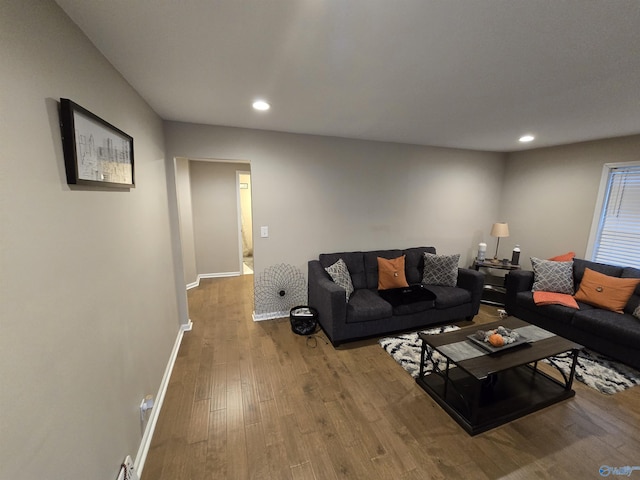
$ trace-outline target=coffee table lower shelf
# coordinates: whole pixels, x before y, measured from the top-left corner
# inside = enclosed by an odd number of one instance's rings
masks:
[[[524,365],[496,373],[481,381],[467,374],[460,368],[447,368],[446,375],[435,373],[417,378],[416,382],[461,426],[471,435],[476,435],[566,399],[573,397],[575,393],[570,384],[564,385],[539,370],[536,365]]]

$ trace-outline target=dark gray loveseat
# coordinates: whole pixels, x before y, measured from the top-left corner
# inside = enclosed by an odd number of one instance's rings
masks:
[[[433,285],[425,287],[436,295],[436,302],[421,302],[393,307],[378,294],[378,268],[377,257],[391,259],[405,255],[405,273],[407,281],[410,285],[420,284],[423,278],[424,252],[437,253],[434,247],[417,247],[404,250],[391,250],[321,254],[318,260],[308,261],[308,303],[318,311],[318,321],[334,346],[356,339],[421,328],[454,320],[471,319],[478,313],[485,275],[474,270],[462,268],[458,269],[457,287]],[[355,290],[347,303],[344,290],[331,280],[325,269],[341,258],[345,261]]]
[[[579,310],[559,305],[551,305],[537,306],[533,300],[532,287],[534,280],[534,271],[512,271],[505,277],[506,295],[505,309],[510,314],[583,345],[593,350],[617,359],[640,370],[640,321],[631,314],[640,303],[640,285],[635,289],[622,314],[598,308],[578,301]],[[625,278],[640,278],[640,270],[629,267],[621,267],[597,263],[580,259],[574,259],[573,270],[575,291],[578,289],[586,268],[609,276]]]

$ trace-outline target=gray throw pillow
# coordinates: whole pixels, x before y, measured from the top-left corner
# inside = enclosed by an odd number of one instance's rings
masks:
[[[531,261],[534,274],[534,282],[532,287],[532,291],[542,291],[560,293],[574,295],[573,261],[565,262],[552,261],[531,257]]]
[[[424,252],[424,266],[422,283],[429,285],[438,285],[455,287],[457,285],[458,269],[460,254],[448,255],[439,255]]]
[[[352,293],[353,293],[354,289],[348,269],[344,261],[341,257],[340,259],[330,266],[325,268],[325,269],[335,283],[339,286],[345,289],[347,303]]]
[[[640,319],[640,304],[638,307],[637,306],[633,312],[633,316],[637,318],[638,319]]]

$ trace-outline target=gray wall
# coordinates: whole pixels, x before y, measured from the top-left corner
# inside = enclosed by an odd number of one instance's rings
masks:
[[[434,245],[442,253],[462,253],[461,265],[468,265],[475,254],[476,244],[482,240],[489,242],[488,232],[498,216],[506,155],[501,154],[357,140],[170,122],[165,122],[167,157],[217,158],[252,162],[253,227],[257,233],[262,225],[269,226],[269,238],[254,237],[255,269],[258,274],[267,267],[280,263],[291,264],[306,273],[306,262],[324,252]]]
[[[174,157],[219,158],[252,162],[254,226],[269,225],[270,238],[255,240],[256,272],[283,261],[306,271],[306,260],[328,251],[434,245],[443,253],[462,252],[462,264],[469,264],[479,240],[495,245],[487,233],[495,220],[508,220],[513,236],[503,242],[505,250],[519,242],[524,255],[550,256],[571,249],[584,254],[603,163],[638,160],[640,136],[523,152],[506,156],[497,154],[166,122],[166,155],[161,121],[52,1],[24,0],[0,4],[2,114],[0,118],[0,286],[1,298],[0,375],[0,478],[22,479],[79,478],[113,479],[124,454],[135,454],[141,439],[137,408],[144,394],[156,393],[178,331],[178,312],[183,323],[186,319],[185,271],[180,242]],[[66,186],[56,101],[67,96],[134,136],[137,187],[128,192],[76,189]]]
[[[184,279],[187,285],[196,285],[198,280],[197,272],[193,219],[192,196],[190,174],[190,161],[185,158],[177,158],[175,161],[176,188],[177,206],[179,222],[179,228],[182,248],[181,253],[183,264]]]
[[[138,407],[145,394],[156,394],[179,329],[170,230],[162,122],[129,85],[52,1],[3,1],[0,7],[1,56],[0,175],[0,269],[1,273],[0,398],[0,479],[114,479],[126,453],[135,456],[142,437]],[[58,98],[69,97],[134,137],[137,187],[128,192],[70,188],[66,183],[58,119]]]
[[[190,170],[191,192],[192,198],[196,264],[198,274],[204,276],[209,275],[240,274],[240,245],[239,241],[237,175],[236,171],[244,171],[249,169],[249,164],[201,161],[190,161]]]
[[[501,202],[500,218],[509,222],[510,237],[501,241],[500,252],[508,252],[516,243],[521,245],[524,267],[530,268],[529,257],[546,258],[573,250],[579,258],[584,258],[596,203],[603,165],[607,163],[638,161],[640,157],[640,135],[513,153],[509,154]]]

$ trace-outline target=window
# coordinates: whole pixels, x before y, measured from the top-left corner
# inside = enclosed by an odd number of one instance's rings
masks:
[[[593,261],[610,264],[640,268],[640,162],[619,164],[606,164],[604,168],[600,191],[589,244],[588,255]]]

